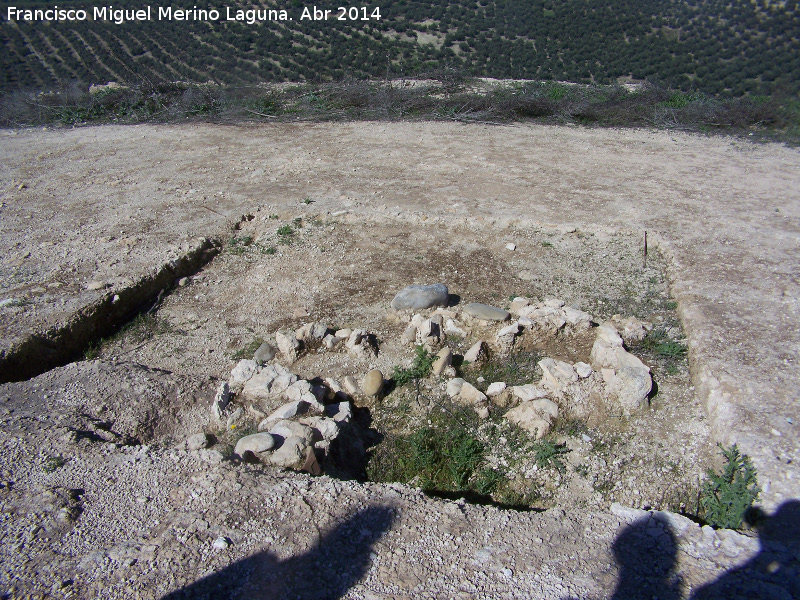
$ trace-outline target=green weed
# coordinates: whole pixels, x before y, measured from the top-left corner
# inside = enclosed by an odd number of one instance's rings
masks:
[[[251,358],[264,341],[262,338],[255,338],[246,346],[238,350],[231,355],[232,360],[239,360],[247,358]]]
[[[539,440],[533,444],[532,448],[535,462],[539,468],[554,468],[563,475],[566,471],[566,466],[561,458],[571,450],[567,448],[566,443],[556,444],[546,440]]]
[[[42,470],[47,473],[51,473],[55,471],[61,467],[66,463],[66,459],[60,456],[49,456],[44,462],[42,466]]]
[[[704,519],[714,528],[740,529],[747,512],[759,495],[760,489],[757,483],[756,471],[747,455],[742,455],[736,444],[727,450],[720,444],[719,446],[726,463],[720,475],[708,470],[708,479],[702,487],[701,496],[701,504],[704,510]]]
[[[395,367],[391,376],[397,387],[401,387],[412,381],[426,378],[430,374],[435,357],[429,353],[425,347],[421,345],[417,345],[415,349],[416,354],[412,366],[409,368]]]

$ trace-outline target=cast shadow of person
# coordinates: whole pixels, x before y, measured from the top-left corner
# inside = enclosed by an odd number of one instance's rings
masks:
[[[785,600],[800,599],[800,501],[793,500],[785,503],[770,517],[762,518],[757,525],[760,549],[754,557],[740,566],[727,570],[716,579],[697,589],[690,595],[690,600]],[[678,600],[683,598],[681,577],[676,573],[677,542],[667,520],[657,513],[636,521],[623,529],[612,546],[619,569],[619,578],[611,600]]]
[[[778,600],[800,599],[800,500],[791,500],[782,504],[772,516],[764,519],[757,526],[760,548],[758,554],[741,566],[729,570],[712,582],[697,589],[690,600],[737,600],[741,599]]]
[[[161,600],[278,600],[290,598],[300,600],[334,600],[340,598],[368,572],[371,561],[372,546],[391,528],[393,520],[392,509],[385,507],[370,507],[353,515],[322,537],[316,547],[301,555],[281,560],[268,551],[263,551],[239,561],[213,574],[165,596]]]

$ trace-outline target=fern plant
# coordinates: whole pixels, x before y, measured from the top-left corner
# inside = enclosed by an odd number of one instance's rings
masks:
[[[735,443],[729,450],[719,445],[726,462],[721,475],[708,470],[709,479],[703,484],[701,502],[705,512],[705,519],[712,527],[735,529],[740,528],[746,513],[757,498],[761,490],[757,484],[756,471],[747,455],[742,455]]]

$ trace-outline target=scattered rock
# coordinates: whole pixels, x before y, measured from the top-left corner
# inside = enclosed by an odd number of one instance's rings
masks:
[[[479,303],[471,303],[464,306],[464,311],[472,317],[489,321],[505,321],[510,317],[510,313],[502,309],[488,305]]]
[[[302,318],[310,316],[308,312],[305,308],[301,307],[297,307],[293,312],[293,318]]]
[[[286,468],[293,468],[298,469],[302,468],[306,461],[309,444],[305,438],[293,436],[284,439],[283,444],[275,451],[266,457],[267,462],[275,466]]]
[[[261,365],[265,364],[271,361],[275,356],[276,352],[272,345],[267,342],[263,342],[259,347],[254,354],[253,360],[258,364]]]
[[[519,333],[520,327],[518,323],[513,323],[500,329],[496,337],[496,343],[499,347],[501,351],[505,353],[510,351],[512,349],[516,335]]]
[[[398,293],[391,302],[391,307],[395,310],[419,310],[439,306],[446,307],[449,301],[449,292],[447,286],[441,283],[429,285],[412,285],[405,288]]]
[[[307,401],[303,400],[296,400],[296,401],[285,404],[280,407],[263,420],[259,427],[262,428],[262,424],[274,421],[289,419],[296,416],[306,414],[312,406]]]
[[[275,447],[275,441],[273,437],[270,433],[263,432],[242,437],[238,440],[234,449],[235,454],[242,458],[246,458],[246,453],[250,452],[257,458],[261,459],[267,453]]]
[[[465,380],[461,378],[454,378],[449,380],[446,386],[446,393],[448,397],[453,398],[459,394],[461,390],[463,385],[465,384]]]
[[[467,382],[464,382],[461,387],[458,397],[466,403],[470,405],[476,405],[484,403],[487,401],[487,396],[471,384]]]
[[[212,409],[215,417],[219,420],[221,420],[223,413],[229,402],[231,394],[229,385],[226,381],[219,385],[212,404]]]
[[[485,344],[483,341],[478,341],[465,353],[464,357],[464,361],[468,363],[476,363],[487,358],[487,354]]]
[[[446,346],[441,349],[437,355],[437,357],[432,366],[433,375],[440,376],[447,366],[451,366],[453,353],[449,347]]]
[[[244,416],[244,411],[242,407],[238,406],[228,418],[226,424],[227,429],[230,429],[234,427],[241,421]]]
[[[504,418],[526,431],[536,439],[541,439],[548,434],[551,428],[551,424],[549,419],[542,415],[540,411],[535,408],[531,402],[524,402],[506,413]]]
[[[346,389],[349,394],[354,395],[360,393],[360,387],[355,377],[351,376],[346,376],[343,381],[344,388]]]
[[[365,395],[370,396],[376,396],[383,390],[383,376],[380,370],[376,369],[372,369],[364,378],[361,387]]]
[[[209,438],[207,434],[203,432],[200,432],[189,437],[186,442],[188,450],[193,451],[208,447],[209,443]]]
[[[574,368],[576,372],[580,378],[586,378],[590,376],[593,371],[590,365],[586,363],[582,362],[578,362],[574,364]]]
[[[215,539],[212,543],[212,547],[216,550],[225,550],[232,544],[228,538],[220,536]]]
[[[86,289],[90,291],[94,291],[103,289],[107,286],[104,282],[100,281],[91,281],[86,284]]]
[[[277,346],[288,362],[294,362],[297,358],[298,352],[301,345],[293,332],[289,333],[279,331],[275,334]]]
[[[458,323],[452,318],[447,318],[444,327],[444,331],[446,335],[463,337],[466,338],[468,334],[464,329],[460,327]]]
[[[546,358],[538,362],[538,366],[542,369],[543,375],[541,383],[546,387],[554,391],[559,391],[564,387],[578,380],[578,375],[571,364],[549,358]]]
[[[187,277],[182,277],[177,281],[177,285],[180,287],[185,287],[189,285],[191,280]]]
[[[231,382],[243,384],[253,377],[258,371],[258,365],[255,360],[243,359],[235,366],[231,372]]]
[[[507,243],[505,247],[507,250],[514,251],[516,250],[516,245],[513,243]]]
[[[343,339],[348,339],[352,333],[352,329],[348,328],[344,328],[336,331],[334,335],[338,338]]]
[[[524,402],[546,397],[548,392],[535,384],[528,384],[520,386],[512,386],[512,392],[513,396]]]
[[[337,422],[342,422],[346,423],[352,421],[353,413],[352,404],[348,401],[344,402],[329,404],[325,406],[325,414]]]
[[[416,343],[417,335],[417,327],[411,323],[405,330],[401,338],[401,342],[405,345],[410,345]]]
[[[486,391],[486,396],[491,397],[497,396],[504,392],[507,386],[505,382],[494,382],[489,385]]]

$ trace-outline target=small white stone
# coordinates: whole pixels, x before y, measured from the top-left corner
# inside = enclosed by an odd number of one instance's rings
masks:
[[[231,544],[227,538],[221,536],[217,538],[212,542],[212,547],[217,550],[223,550],[228,548]]]
[[[513,243],[507,243],[505,247],[507,248],[505,249],[512,251],[516,250],[516,245]]]

